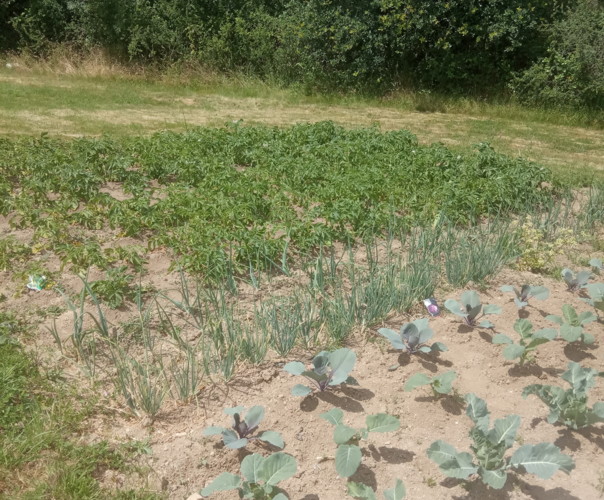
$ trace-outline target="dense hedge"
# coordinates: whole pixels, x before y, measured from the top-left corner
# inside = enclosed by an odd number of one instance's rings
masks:
[[[582,81],[578,96],[552,100],[577,105],[598,102],[601,89],[591,83],[600,74],[590,69],[595,56],[588,53],[601,52],[602,6],[598,0],[380,0],[124,0],[5,0],[0,8],[0,49],[28,49],[43,53],[51,44],[69,42],[84,47],[101,46],[117,57],[132,60],[161,63],[190,59],[224,71],[242,71],[290,84],[295,83],[318,89],[348,89],[382,91],[402,84],[459,92],[504,89],[513,79],[516,92],[536,102],[551,102],[552,98],[544,95],[543,82],[547,71],[572,75]],[[558,85],[556,92],[573,93],[565,87]]]

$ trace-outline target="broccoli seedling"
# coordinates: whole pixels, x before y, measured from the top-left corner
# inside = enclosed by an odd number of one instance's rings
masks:
[[[562,317],[555,315],[548,315],[546,319],[560,325],[560,336],[568,342],[575,342],[579,340],[588,345],[595,343],[595,337],[589,333],[584,331],[584,326],[598,319],[592,312],[588,311],[578,314],[572,306],[565,304],[562,308],[563,313]]]
[[[348,348],[342,348],[332,352],[322,351],[313,358],[312,363],[312,369],[307,370],[305,365],[300,362],[289,362],[282,368],[289,373],[295,375],[302,375],[310,381],[319,392],[323,392],[332,387],[345,383],[353,385],[358,385],[357,381],[349,375],[353,368],[356,361],[356,354]],[[296,384],[292,389],[291,393],[295,396],[305,396],[313,392],[313,388],[300,384]]]
[[[297,470],[296,460],[290,455],[279,452],[266,457],[256,454],[248,455],[242,460],[240,468],[242,477],[238,475],[224,472],[217,477],[207,486],[200,491],[200,495],[209,496],[216,492],[232,490],[238,490],[240,498],[259,500],[285,500],[289,498],[282,489],[275,486],[280,482],[293,476]]]
[[[495,489],[503,488],[507,480],[508,471],[514,469],[523,470],[548,480],[556,471],[560,470],[568,474],[575,466],[571,457],[562,453],[558,447],[551,443],[542,443],[535,445],[523,445],[514,452],[510,458],[505,457],[506,451],[513,446],[521,418],[515,414],[494,421],[494,427],[489,429],[490,415],[485,401],[472,394],[468,394],[465,398],[468,405],[466,413],[475,424],[469,434],[473,441],[471,448],[474,455],[466,452],[459,453],[453,446],[441,440],[435,441],[427,451],[428,457],[437,463],[442,472],[447,476],[459,479],[466,479],[472,475],[477,474],[485,484]]]
[[[370,432],[390,432],[395,431],[400,427],[400,423],[399,419],[393,416],[382,413],[366,416],[366,428],[356,429],[349,427],[342,423],[344,412],[336,407],[328,412],[318,415],[335,426],[333,439],[338,446],[335,457],[335,464],[337,473],[342,477],[350,477],[355,473],[361,463],[362,455],[361,449],[358,444],[362,440],[366,440]]]
[[[518,319],[514,325],[514,329],[520,336],[520,340],[518,344],[514,343],[512,339],[506,335],[500,333],[493,336],[492,341],[493,344],[507,344],[503,352],[504,357],[509,360],[519,359],[519,363],[522,367],[526,361],[530,362],[533,361],[532,353],[540,345],[550,341],[557,337],[557,332],[553,329],[543,329],[533,332],[533,326],[527,319]]]
[[[433,337],[434,333],[432,329],[428,326],[429,318],[422,318],[409,323],[405,323],[401,328],[399,333],[393,330],[386,328],[379,328],[378,333],[388,339],[393,347],[398,350],[402,350],[410,354],[437,352],[443,352],[449,350],[446,346],[440,342],[436,342],[429,346],[425,344]]]
[[[501,307],[496,305],[482,304],[479,297],[478,293],[474,291],[466,291],[462,293],[460,302],[453,299],[446,299],[444,306],[452,313],[463,318],[466,324],[471,327],[493,328],[495,326],[489,321],[485,320],[478,322],[479,318],[485,315],[501,313]]]
[[[264,416],[264,408],[261,406],[253,406],[247,412],[244,419],[241,418],[241,413],[246,409],[242,405],[237,407],[224,409],[224,413],[233,416],[233,423],[230,429],[217,426],[212,426],[207,428],[203,431],[203,435],[208,436],[221,434],[225,446],[232,449],[238,449],[246,446],[250,440],[259,440],[270,444],[278,448],[284,448],[284,442],[280,434],[274,431],[265,431],[255,434],[258,427]]]
[[[524,389],[522,394],[524,398],[532,394],[537,396],[551,409],[546,421],[552,424],[558,422],[574,429],[582,428],[598,422],[604,422],[604,402],[596,402],[591,409],[587,404],[588,398],[588,390],[593,387],[597,376],[604,376],[604,372],[599,373],[593,369],[581,367],[578,363],[570,362],[567,371],[560,376],[572,386],[566,390],[557,386],[549,386],[538,384],[529,385]]]
[[[505,285],[499,288],[501,292],[513,292],[515,295],[514,302],[519,309],[526,307],[529,303],[529,299],[533,298],[539,300],[546,300],[549,296],[549,289],[543,286],[533,286],[525,284],[519,290],[510,285]]]
[[[456,371],[449,371],[433,377],[420,373],[412,375],[407,381],[404,386],[404,391],[408,392],[418,387],[430,384],[434,397],[438,397],[442,395],[451,393],[452,389],[452,383],[457,376]]]

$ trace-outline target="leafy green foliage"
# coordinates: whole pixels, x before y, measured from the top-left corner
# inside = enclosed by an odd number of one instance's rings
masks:
[[[363,500],[376,500],[376,494],[370,487],[362,483],[350,481],[347,484],[347,491],[349,496]],[[397,479],[394,488],[389,490],[384,490],[383,493],[385,500],[403,500],[406,496],[406,490],[403,482],[399,479]]]
[[[348,348],[342,348],[331,352],[323,351],[316,355],[312,361],[312,367],[309,371],[302,362],[291,362],[286,364],[283,369],[293,375],[302,375],[313,384],[314,388],[321,392],[344,383],[351,384],[357,384],[356,380],[349,375],[353,368],[356,361],[356,354]],[[313,392],[313,388],[299,384],[292,388],[292,394],[296,396],[307,396]]]
[[[495,489],[503,488],[507,480],[508,471],[512,469],[523,469],[544,479],[549,479],[558,469],[568,474],[575,466],[571,457],[562,453],[558,447],[550,443],[543,443],[536,445],[523,445],[514,452],[510,458],[505,457],[507,450],[513,447],[521,417],[511,415],[495,421],[493,428],[489,428],[490,417],[485,401],[469,393],[465,398],[468,404],[466,413],[476,425],[469,431],[473,442],[471,448],[474,455],[464,452],[460,453],[451,445],[441,440],[435,441],[427,451],[428,457],[435,461],[446,476],[461,479],[466,479],[476,473],[485,484]]]
[[[593,344],[595,341],[595,337],[584,330],[584,326],[598,319],[591,311],[586,311],[579,314],[576,311],[571,305],[565,304],[562,308],[563,313],[562,317],[555,315],[548,315],[546,319],[560,325],[560,336],[568,342],[573,342],[580,341],[586,344]]]
[[[535,384],[525,387],[522,394],[525,399],[529,395],[536,395],[551,409],[546,421],[552,424],[558,422],[574,429],[586,427],[598,422],[604,422],[604,402],[595,403],[590,409],[588,405],[588,392],[595,384],[597,375],[604,376],[604,372],[599,373],[593,369],[581,367],[578,363],[570,362],[567,371],[562,374],[562,379],[569,383],[572,388],[565,390],[557,386],[550,386]]]
[[[259,440],[280,448],[284,448],[284,442],[280,434],[274,431],[265,431],[255,434],[264,416],[264,408],[261,406],[253,406],[248,410],[244,419],[240,418],[245,408],[241,406],[224,409],[225,413],[233,416],[233,421],[231,429],[215,426],[209,427],[204,430],[203,435],[208,436],[219,434],[222,435],[223,443],[229,448],[234,449],[243,448],[248,444],[250,440]]]
[[[344,413],[339,408],[335,408],[325,413],[318,415],[330,423],[335,426],[333,438],[337,446],[335,460],[336,472],[342,477],[350,477],[355,473],[361,463],[362,457],[362,453],[359,444],[360,440],[366,440],[370,432],[389,432],[396,431],[400,426],[400,422],[398,418],[382,413],[366,416],[366,428],[355,429],[348,426],[343,423]]]
[[[483,305],[480,300],[478,293],[474,291],[464,291],[461,296],[461,302],[451,299],[447,299],[444,304],[445,308],[455,315],[462,317],[467,325],[471,327],[478,326],[484,328],[492,328],[495,326],[489,321],[485,320],[478,322],[479,318],[485,315],[494,314],[499,314],[501,311],[501,307],[494,305]]]
[[[519,359],[519,364],[522,366],[525,362],[529,362],[533,360],[533,353],[538,346],[556,338],[557,332],[553,329],[543,329],[533,332],[533,325],[526,319],[518,319],[514,325],[514,329],[520,336],[520,340],[518,344],[514,343],[512,339],[505,335],[500,333],[493,336],[492,341],[495,344],[506,344],[503,354],[506,359],[511,360]]]
[[[126,273],[127,268],[125,265],[106,270],[106,279],[94,281],[89,284],[92,291],[111,308],[118,308],[123,305],[125,301],[130,300],[134,297],[134,293],[130,286],[132,276]]]
[[[546,300],[549,296],[549,289],[543,286],[533,286],[525,284],[519,290],[510,285],[505,285],[499,288],[503,292],[513,292],[515,295],[514,302],[519,309],[526,307],[529,303],[529,299],[533,298],[539,300]]]
[[[240,469],[242,477],[224,471],[207,486],[200,491],[201,496],[209,496],[217,492],[237,489],[241,498],[263,500],[285,500],[289,497],[276,485],[280,482],[290,478],[296,473],[297,467],[296,460],[290,455],[280,452],[271,455],[266,458],[258,454],[252,454],[247,456],[242,460]]]
[[[432,329],[428,326],[429,318],[421,318],[409,323],[405,323],[401,328],[399,333],[387,328],[378,329],[378,333],[389,340],[393,348],[407,352],[411,354],[426,353],[446,351],[447,347],[438,341],[429,346],[425,343],[431,339],[434,333]]]
[[[404,385],[404,391],[407,392],[424,385],[430,385],[434,396],[438,397],[444,394],[449,394],[453,389],[452,384],[457,376],[456,371],[450,371],[431,377],[421,373],[413,374]]]
[[[589,299],[586,299],[587,302],[598,311],[604,312],[604,283],[595,283],[586,285],[586,289]]]

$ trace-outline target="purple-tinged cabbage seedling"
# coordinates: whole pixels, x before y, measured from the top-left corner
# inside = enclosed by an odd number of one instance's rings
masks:
[[[325,413],[319,415],[319,417],[327,421],[335,426],[333,439],[337,445],[335,460],[336,472],[342,477],[350,477],[355,473],[361,463],[362,457],[362,453],[358,443],[362,440],[366,440],[370,432],[389,432],[396,431],[400,426],[399,418],[383,413],[366,416],[366,428],[356,429],[346,426],[343,422],[344,412],[337,407]]]
[[[549,296],[549,289],[543,286],[535,286],[535,287],[525,284],[519,290],[510,285],[505,285],[499,288],[501,292],[512,292],[516,295],[514,302],[519,309],[521,309],[528,305],[529,299],[533,298],[539,300],[546,300]]]
[[[389,340],[394,349],[402,350],[410,354],[437,352],[443,352],[449,349],[442,343],[436,342],[429,346],[426,343],[433,337],[434,333],[432,329],[428,326],[429,318],[421,318],[409,323],[405,323],[400,329],[400,333],[387,328],[379,328],[378,333]]]
[[[456,371],[447,371],[447,372],[431,377],[422,373],[417,373],[413,375],[408,379],[403,388],[406,393],[418,387],[426,385],[430,385],[434,398],[439,397],[444,394],[449,394],[453,389],[452,384],[457,376]]]
[[[593,258],[589,261],[589,265],[591,266],[593,273],[599,275],[604,272],[604,265],[602,260],[597,258]]]
[[[227,428],[215,426],[208,427],[203,432],[204,436],[222,435],[223,441],[228,448],[235,449],[244,447],[252,440],[259,440],[270,444],[278,448],[284,448],[284,442],[280,434],[274,431],[265,431],[255,434],[255,433],[264,417],[264,408],[261,406],[253,406],[247,412],[243,420],[240,415],[245,411],[245,407],[241,406],[224,409],[224,413],[233,417],[233,423],[231,428]]]
[[[604,372],[598,373],[595,369],[581,367],[578,363],[570,362],[567,371],[562,374],[562,379],[570,384],[571,388],[567,390],[557,386],[549,386],[538,384],[528,385],[523,391],[522,395],[525,399],[529,395],[536,395],[549,407],[550,412],[547,418],[548,423],[552,424],[559,422],[575,430],[581,428],[586,427],[598,422],[604,422],[604,402],[596,402],[591,409],[588,405],[588,390],[593,387],[597,376],[604,376]]]
[[[510,458],[505,457],[506,451],[513,447],[520,422],[520,416],[510,415],[494,422],[494,427],[489,429],[490,415],[485,401],[472,394],[467,394],[465,398],[468,404],[466,413],[476,425],[468,432],[473,441],[471,448],[475,455],[465,452],[459,453],[453,446],[441,440],[434,442],[427,451],[428,457],[437,463],[442,472],[447,476],[459,479],[466,479],[476,473],[485,484],[495,489],[502,489],[507,481],[508,470],[515,469],[532,473],[543,479],[549,479],[556,471],[560,470],[568,474],[575,466],[571,457],[562,453],[558,447],[551,443],[542,443],[535,445],[523,445],[514,452]]]
[[[576,310],[571,305],[565,304],[562,308],[563,316],[552,315],[548,315],[546,319],[560,325],[560,336],[568,342],[575,342],[579,340],[584,343],[589,345],[595,343],[595,337],[591,334],[584,331],[584,326],[592,322],[597,320],[597,316],[588,311],[577,314]]]
[[[460,302],[453,299],[449,299],[445,301],[445,307],[452,313],[463,318],[466,324],[471,327],[478,326],[484,328],[492,328],[495,326],[489,321],[485,320],[478,322],[483,315],[497,314],[501,313],[501,307],[496,305],[482,304],[479,297],[478,293],[474,291],[466,291],[462,293]]]
[[[363,500],[376,500],[376,494],[370,486],[358,482],[348,481],[347,486],[347,494],[353,498]],[[402,500],[406,498],[406,489],[403,482],[398,478],[393,489],[383,491],[384,500]]]
[[[320,392],[324,392],[330,388],[344,383],[352,385],[358,385],[357,381],[349,375],[353,368],[356,361],[356,354],[351,350],[346,348],[342,348],[331,352],[323,351],[316,355],[312,361],[312,368],[308,369],[303,363],[296,361],[288,363],[282,368],[292,375],[301,375],[305,377],[312,383],[314,388]],[[296,384],[292,389],[291,393],[295,396],[307,396],[313,392],[313,388],[300,384]]]
[[[282,489],[276,486],[280,482],[294,476],[297,470],[297,464],[295,458],[283,452],[277,452],[267,457],[257,454],[248,455],[241,462],[240,470],[243,477],[227,472],[223,472],[218,476],[207,486],[200,491],[201,496],[209,496],[216,492],[238,490],[240,498],[259,500],[285,500],[289,498]]]
[[[586,270],[580,271],[575,274],[572,270],[566,268],[562,270],[561,274],[567,286],[568,290],[573,292],[585,287],[589,280],[592,274],[591,270]]]
[[[519,359],[519,364],[522,366],[526,362],[530,362],[534,359],[532,355],[533,351],[540,345],[550,341],[557,337],[557,333],[555,329],[543,329],[533,332],[533,325],[526,319],[518,319],[514,325],[514,329],[520,336],[520,340],[518,344],[514,343],[512,339],[506,335],[499,333],[494,335],[492,339],[492,344],[507,344],[503,352],[504,357],[509,360]]]

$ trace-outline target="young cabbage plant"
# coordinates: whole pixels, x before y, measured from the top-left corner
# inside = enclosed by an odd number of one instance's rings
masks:
[[[321,392],[344,383],[352,385],[358,385],[357,381],[349,375],[353,368],[356,361],[356,354],[348,348],[342,348],[331,352],[323,351],[318,354],[313,358],[311,369],[307,369],[303,363],[299,362],[289,362],[282,368],[289,373],[295,375],[301,375],[308,379],[314,386],[315,389]],[[305,396],[313,392],[313,388],[300,384],[296,384],[292,389],[291,393],[295,396]]]
[[[267,457],[256,454],[247,455],[242,461],[240,468],[241,476],[225,472],[218,476],[207,486],[200,491],[200,495],[209,496],[216,492],[232,490],[238,490],[240,498],[259,500],[287,500],[288,498],[284,491],[276,486],[280,482],[293,476],[297,470],[296,460],[290,455],[278,452]]]
[[[360,440],[366,440],[370,432],[390,432],[395,431],[400,427],[400,423],[399,419],[393,416],[382,413],[366,416],[366,428],[356,429],[346,426],[343,422],[344,412],[337,408],[333,409],[319,416],[335,426],[334,433],[334,441],[338,445],[335,457],[335,464],[337,473],[342,477],[350,477],[355,473],[361,463],[362,455],[361,449],[359,445]]]
[[[387,338],[395,349],[404,351],[410,354],[441,352],[449,350],[443,343],[436,342],[431,345],[426,344],[434,335],[433,330],[428,326],[429,318],[422,318],[409,323],[405,323],[401,328],[399,333],[393,330],[386,328],[379,328],[378,333]]]
[[[575,274],[572,270],[566,268],[562,270],[561,274],[563,278],[566,283],[568,290],[573,292],[578,290],[584,287],[588,282],[591,276],[591,270],[586,270],[580,271]]]
[[[404,391],[408,392],[420,386],[429,385],[431,388],[435,398],[439,397],[444,394],[450,394],[453,389],[452,384],[457,376],[456,371],[449,371],[438,375],[431,377],[422,373],[418,373],[411,376],[404,385]]]
[[[589,298],[584,300],[596,309],[596,313],[599,314],[599,312],[604,312],[604,283],[595,283],[593,284],[589,284],[585,286]]]
[[[593,273],[599,275],[603,273],[604,271],[604,265],[602,260],[597,258],[593,258],[589,261],[589,265],[591,266]]]
[[[520,340],[518,344],[514,343],[512,339],[506,335],[500,333],[493,336],[492,341],[493,344],[507,344],[503,352],[504,357],[509,360],[519,359],[519,364],[522,366],[526,362],[531,362],[534,360],[533,353],[539,345],[549,342],[557,337],[557,333],[555,329],[543,329],[533,332],[533,325],[526,319],[518,319],[514,325],[514,329],[520,336]]]
[[[349,481],[347,484],[347,491],[348,495],[354,498],[364,500],[377,500],[376,494],[372,488],[362,483]],[[393,489],[383,491],[384,500],[403,500],[406,496],[406,489],[403,482],[398,478]]]
[[[261,421],[264,417],[264,408],[261,406],[253,406],[246,412],[245,419],[241,419],[241,415],[246,408],[242,406],[239,406],[225,409],[224,413],[233,417],[233,422],[231,428],[227,428],[215,426],[208,427],[203,431],[203,435],[208,436],[221,434],[224,443],[228,448],[235,449],[244,447],[252,440],[259,440],[270,444],[278,448],[284,448],[284,442],[280,434],[274,431],[265,431],[255,434]]]
[[[481,304],[478,293],[474,291],[466,291],[462,293],[460,302],[453,299],[447,299],[444,305],[449,311],[458,316],[462,317],[467,325],[471,327],[478,326],[484,328],[492,328],[495,326],[489,321],[485,320],[478,322],[483,315],[498,314],[501,312],[501,307],[496,305]]]
[[[549,289],[543,286],[533,286],[525,284],[519,290],[510,285],[507,285],[500,287],[500,291],[505,292],[513,292],[515,295],[514,302],[520,310],[529,304],[529,300],[533,298],[537,300],[544,300],[548,298],[550,293]]]
[[[551,410],[546,420],[551,424],[559,422],[573,429],[583,428],[598,422],[604,422],[604,402],[596,402],[591,409],[588,405],[588,392],[595,384],[595,377],[604,376],[604,372],[599,373],[593,369],[581,367],[578,363],[570,362],[567,371],[560,376],[572,386],[566,390],[560,387],[535,384],[525,387],[522,394],[524,398],[531,394],[539,397]]]
[[[494,422],[494,427],[489,429],[490,416],[485,401],[472,394],[467,394],[465,398],[468,405],[466,413],[475,424],[469,434],[473,441],[471,448],[474,454],[459,452],[451,445],[441,440],[434,442],[427,451],[428,457],[437,463],[446,476],[461,479],[466,479],[476,473],[485,484],[495,489],[503,488],[507,480],[508,471],[514,469],[523,470],[548,480],[556,471],[560,470],[568,474],[575,466],[571,457],[562,453],[558,447],[551,443],[542,443],[535,445],[524,445],[517,449],[510,458],[505,457],[507,450],[513,447],[520,421],[520,416],[510,415]]]
[[[597,316],[588,311],[577,314],[576,310],[571,305],[565,304],[562,308],[563,316],[549,315],[545,318],[559,325],[560,325],[560,336],[568,342],[574,342],[579,340],[587,345],[595,343],[595,337],[591,334],[584,331],[584,326],[592,322],[597,320]]]

